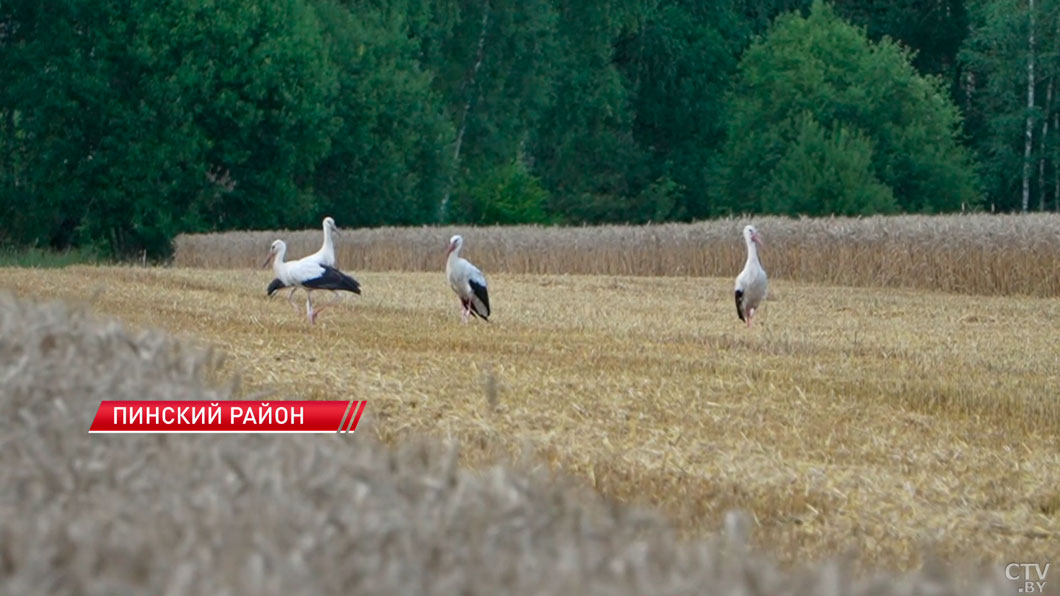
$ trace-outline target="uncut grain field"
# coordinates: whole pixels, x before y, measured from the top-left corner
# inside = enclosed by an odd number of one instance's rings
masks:
[[[228,370],[243,374],[238,392],[249,398],[368,399],[362,429],[393,445],[424,436],[461,444],[463,463],[473,470],[513,454],[531,454],[609,497],[659,508],[688,539],[716,532],[724,512],[737,507],[752,514],[755,546],[786,564],[851,554],[862,569],[916,569],[929,551],[951,560],[1060,562],[1060,352],[1056,344],[1060,306],[1056,297],[988,296],[915,289],[851,287],[778,278],[752,330],[735,318],[730,277],[516,274],[488,270],[494,314],[489,323],[460,324],[459,305],[447,286],[440,266],[436,272],[361,271],[342,266],[362,283],[364,296],[349,296],[308,327],[301,292],[293,309],[283,296],[264,296],[272,272],[248,268],[71,267],[58,270],[0,270],[0,285],[24,298],[78,300],[139,327],[164,329],[226,353]],[[464,254],[475,262],[473,235]]]
[[[1060,212],[1011,215],[966,214],[931,216],[918,215],[814,218],[764,217],[754,219],[766,242],[764,262],[772,277],[829,285],[912,288],[981,295],[1060,297]],[[385,228],[344,230],[334,249],[341,264],[355,271],[436,271],[444,258],[445,239],[456,233],[467,235],[467,249],[484,270],[512,273],[722,277],[735,276],[747,255],[739,239],[744,221],[736,217],[691,223],[670,223],[639,226],[610,225],[585,227],[510,226]],[[179,235],[174,242],[174,264],[181,267],[210,268],[244,268],[260,261],[272,240],[283,237],[293,254],[307,254],[319,249],[321,230],[248,231]]]

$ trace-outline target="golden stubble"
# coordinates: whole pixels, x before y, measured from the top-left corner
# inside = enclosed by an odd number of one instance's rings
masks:
[[[736,317],[731,278],[636,277],[490,274],[492,323],[460,324],[459,305],[441,273],[351,273],[363,284],[364,296],[347,296],[309,327],[300,290],[293,309],[282,295],[264,297],[269,271],[70,267],[62,270],[0,270],[0,286],[25,297],[91,301],[94,309],[141,327],[158,327],[217,347],[229,357],[225,370],[242,374],[241,394],[248,398],[368,399],[361,430],[394,444],[425,434],[461,443],[465,464],[473,467],[528,450],[613,498],[659,506],[690,537],[716,530],[723,510],[737,506],[753,513],[757,544],[789,564],[854,550],[865,567],[911,569],[927,546],[945,556],[1011,560],[1055,560],[1060,553],[1060,401],[1059,300],[964,296],[921,291],[856,289],[773,280],[769,298],[750,331]]]

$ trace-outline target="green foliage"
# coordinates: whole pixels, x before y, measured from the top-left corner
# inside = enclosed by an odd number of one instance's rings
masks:
[[[555,101],[545,116],[546,125],[539,130],[532,145],[536,169],[551,193],[550,210],[572,223],[635,220],[636,208],[634,197],[650,180],[645,150],[637,143],[633,133],[634,113],[630,89],[616,64],[615,43],[638,28],[644,17],[643,4],[637,0],[610,0],[605,2],[587,3],[576,0],[558,0],[560,15],[558,29],[560,45],[554,89]]]
[[[956,91],[957,77],[960,71],[957,56],[968,30],[968,16],[965,0],[893,0],[886,2],[875,0],[839,0],[836,4],[837,12],[853,23],[864,26],[869,37],[875,41],[887,36],[914,50],[913,65],[923,74],[939,76]]]
[[[351,11],[334,0],[318,0],[315,5],[328,40],[330,56],[338,76],[339,92],[333,106],[342,123],[331,141],[331,151],[314,169],[313,188],[321,200],[312,217],[314,223],[328,213],[342,226],[408,225],[434,221],[453,163],[447,147],[453,142],[453,127],[441,111],[436,93],[431,88],[431,76],[418,65],[416,44],[408,38],[406,23],[401,15],[370,7],[359,8],[356,19]]]
[[[1060,0],[1036,0],[1035,103],[1026,106],[1029,4],[1013,0],[837,1],[834,7],[819,0],[607,0],[591,3],[564,0],[193,0],[185,3],[103,0],[12,1],[0,3],[0,234],[0,246],[83,247],[108,256],[165,256],[177,232],[315,226],[324,214],[347,226],[414,225],[444,222],[565,224],[689,220],[748,210],[804,214],[930,212],[979,208],[980,176],[991,205],[1015,208],[1027,171],[1035,171],[1031,186],[1041,205],[1060,196],[1060,84]],[[1033,156],[1024,158],[1027,117],[1033,124]],[[960,136],[964,119],[957,106],[967,109],[969,139]]]
[[[810,0],[736,0],[735,5],[755,33],[759,33],[767,29],[773,21],[775,17],[781,14],[797,11],[803,11],[810,6]]]
[[[10,21],[16,23],[7,68],[17,74],[4,96],[4,111],[17,117],[17,173],[2,200],[27,202],[32,208],[16,212],[16,241],[65,247],[74,244],[96,246],[112,254],[167,253],[169,239],[178,231],[302,223],[298,208],[309,198],[298,186],[326,150],[334,122],[330,105],[336,88],[316,19],[303,3],[227,0],[175,3],[59,0],[45,8],[21,3]]]
[[[69,249],[60,251],[37,248],[23,248],[21,249],[0,249],[0,267],[45,268],[59,268],[73,265],[101,263],[99,255],[89,249]]]
[[[883,198],[876,184],[886,185],[900,209],[915,212],[952,211],[979,200],[976,177],[966,150],[958,143],[959,113],[937,81],[917,74],[906,52],[888,40],[872,44],[861,30],[841,20],[827,3],[816,0],[806,18],[793,13],[778,17],[766,37],[755,42],[743,55],[734,89],[726,100],[727,136],[722,165],[726,201],[718,211],[739,211],[772,204],[768,198],[778,166],[785,160],[797,160],[799,151],[791,147],[819,135],[795,118],[813,118],[837,146],[857,147],[858,153],[871,155],[871,162],[862,174],[857,159],[830,166],[845,173],[822,177],[834,184],[861,181],[869,186],[857,190],[833,189],[832,198],[851,197],[862,205],[836,204],[848,212],[870,212]]]
[[[865,135],[842,124],[836,124],[832,130],[826,130],[810,113],[805,113],[793,122],[792,140],[783,156],[779,159],[761,198],[760,210],[771,213],[816,215],[865,215],[894,212],[898,209],[891,189],[879,181],[873,171],[873,143]]]
[[[1038,160],[1049,160],[1052,172],[1056,170],[1058,144],[1055,127],[1043,140],[1042,124],[1056,115],[1060,91],[1057,87],[1060,63],[1060,3],[1055,0],[1035,0],[1035,103],[1028,107],[1027,86],[1031,13],[1025,0],[970,1],[972,30],[960,54],[969,81],[964,90],[968,100],[968,118],[973,147],[977,150],[987,191],[999,209],[1021,209],[1028,117],[1032,128],[1032,155],[1029,164],[1033,176],[1028,180],[1036,199],[1043,190],[1055,196],[1053,178],[1041,180],[1038,175]]]
[[[705,3],[692,0],[664,0],[651,10],[640,30],[619,45],[621,62],[635,94],[633,106],[636,114],[633,131],[637,143],[648,151],[651,175],[669,181],[646,188],[637,203],[648,201],[642,210],[652,211],[650,219],[702,218],[708,215],[716,184],[707,165],[715,159],[724,138],[723,94],[735,72],[738,56],[748,34],[747,26],[726,3]],[[661,204],[672,199],[674,203],[670,210],[651,207]]]
[[[637,221],[652,221],[656,222],[680,219],[684,219],[686,215],[684,203],[687,197],[686,188],[668,176],[663,176],[649,183],[639,194],[636,201],[640,211]]]
[[[455,142],[448,148],[456,170],[447,189],[473,187],[477,178],[509,162],[525,152],[553,100],[554,63],[558,61],[557,13],[549,0],[409,0],[410,33],[420,45],[423,65],[437,76],[432,80],[446,115],[456,132]],[[450,222],[460,216],[453,213],[443,213],[442,217]]]
[[[521,160],[517,159],[509,163],[495,167],[469,184],[454,205],[453,215],[458,221],[480,225],[513,224],[540,224],[551,223],[545,211],[549,195],[541,185],[539,180],[529,172]]]

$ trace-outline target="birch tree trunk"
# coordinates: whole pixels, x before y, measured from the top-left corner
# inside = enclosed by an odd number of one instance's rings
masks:
[[[1024,213],[1028,212],[1030,191],[1031,157],[1033,142],[1033,115],[1035,83],[1034,79],[1035,57],[1035,0],[1028,0],[1029,14],[1028,54],[1027,67],[1027,111],[1025,133],[1025,152],[1024,157],[1022,199],[1021,208]]]
[[[1047,146],[1046,145],[1049,128],[1049,115],[1052,109],[1052,105],[1055,81],[1055,77],[1050,77],[1047,89],[1047,93],[1044,108],[1045,117],[1042,120],[1041,132],[1039,140],[1039,211],[1045,211],[1046,199],[1045,168]]]
[[[476,87],[476,79],[484,59],[484,48],[488,27],[490,12],[490,2],[486,0],[483,4],[483,12],[477,44],[476,59],[465,85],[466,91],[466,99],[462,113],[456,138],[454,144],[453,157],[454,177],[458,174],[462,142],[471,110]],[[444,221],[448,210],[453,181],[451,180],[446,189],[440,208],[442,221]]]

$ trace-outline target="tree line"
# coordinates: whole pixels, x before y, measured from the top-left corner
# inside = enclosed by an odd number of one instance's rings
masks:
[[[1060,88],[1060,0],[716,0],[194,0],[178,3],[137,0],[20,0],[0,3],[0,222],[0,245],[98,248],[105,253],[167,255],[172,237],[179,232],[311,226],[330,213],[344,226],[685,221],[741,213],[802,215],[1052,210],[1060,204]]]

